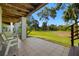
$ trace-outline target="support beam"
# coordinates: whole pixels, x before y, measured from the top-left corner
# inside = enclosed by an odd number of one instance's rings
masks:
[[[4,13],[9,14],[13,14],[17,16],[26,16],[27,14],[27,13],[20,11],[14,10],[16,9],[11,9],[4,7],[3,8],[3,13],[4,11],[3,15]]]
[[[36,11],[40,9],[41,8],[47,4],[42,3],[42,5],[41,3],[38,7],[37,5],[37,8],[36,8],[31,12],[28,14],[28,16],[32,14]]]
[[[15,6],[10,4],[6,3],[6,6],[13,8],[17,10],[19,10],[25,12],[29,12],[29,10],[26,10]]]
[[[4,23],[8,23],[12,22],[15,23],[20,21],[20,19],[19,18],[9,17],[3,17],[2,23],[3,22]]]
[[[17,23],[15,23],[14,26],[14,31],[17,36],[18,30]]]
[[[34,6],[30,5],[32,4],[21,3],[20,5],[24,6],[24,8],[30,9],[34,9]],[[18,4],[17,3],[17,5],[18,5]]]
[[[16,36],[18,33],[18,29],[20,25],[19,23],[15,23],[14,26]]]
[[[10,29],[11,33],[13,33],[13,29],[14,27],[12,22],[10,22]]]
[[[21,17],[22,25],[22,40],[26,39],[26,17]]]
[[[0,6],[0,33],[2,33],[2,8]]]

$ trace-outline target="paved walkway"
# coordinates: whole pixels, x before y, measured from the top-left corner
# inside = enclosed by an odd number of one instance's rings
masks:
[[[30,37],[32,38],[28,38],[25,40],[24,41],[18,40],[18,44],[19,52],[18,52],[20,56],[67,56],[69,52],[69,48],[63,46],[53,43],[52,43],[48,41],[43,40],[38,38],[36,38]]]

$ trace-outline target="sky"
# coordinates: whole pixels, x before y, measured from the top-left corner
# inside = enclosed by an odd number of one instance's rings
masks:
[[[47,25],[49,25],[53,24],[59,26],[60,25],[64,25],[65,23],[62,17],[63,13],[63,10],[59,10],[58,12],[57,10],[57,15],[55,19],[54,19],[50,17]],[[50,3],[46,5],[42,8],[40,9],[31,15],[35,18],[35,19],[39,21],[39,26],[42,26],[42,22],[44,21],[40,21],[38,15],[37,17],[37,13],[41,11],[41,10],[45,8],[44,7],[46,7],[46,6],[50,8],[53,7],[57,6],[56,5],[55,3]]]

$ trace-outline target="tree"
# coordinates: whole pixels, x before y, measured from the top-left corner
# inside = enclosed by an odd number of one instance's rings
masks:
[[[58,28],[59,31],[65,31],[65,26],[63,25],[59,25]]]
[[[76,25],[74,26],[76,26],[76,30],[78,30],[78,23],[77,23],[79,16],[78,17],[79,13],[79,10],[78,12],[79,8],[79,4],[70,4],[66,10],[65,9],[63,17],[65,21],[65,22],[74,21]],[[78,35],[78,32],[77,33]]]
[[[33,29],[36,30],[38,30],[39,26],[39,22],[36,20],[35,20],[33,16],[29,16],[28,18],[27,16],[27,22],[26,20],[27,24],[27,29],[26,33],[27,31],[27,35],[29,35]]]
[[[42,30],[47,30],[47,23],[49,19],[49,14],[48,7],[45,7],[44,9],[37,14],[39,18],[39,19],[43,21],[42,26]]]
[[[43,31],[47,30],[47,22],[43,22],[42,26],[42,30],[45,30]]]
[[[42,19],[45,23],[46,22],[49,20],[49,14],[48,7],[45,7],[44,9],[37,14],[41,21]]]
[[[57,26],[52,24],[49,26],[49,30],[54,31],[58,30]]]
[[[55,7],[55,11],[57,11],[61,9],[65,9],[63,14],[63,18],[65,22],[74,21],[75,21],[76,24],[78,18],[79,12],[79,4],[76,4],[72,3],[74,4],[70,4],[62,3],[64,4],[60,3],[56,5],[58,6]],[[52,12],[51,10],[50,12]]]
[[[57,7],[51,8],[51,9],[50,11],[51,15],[53,14],[52,8],[53,9],[55,13],[55,17],[57,14],[56,10],[57,11],[61,9],[65,10],[64,11],[63,16],[62,16],[65,22],[68,22],[66,23],[71,22],[73,24],[74,21],[76,24],[76,26],[78,27],[77,21],[79,17],[79,4],[75,3],[74,5],[74,3],[70,4],[65,3],[61,4],[63,3],[59,3],[55,6]],[[78,29],[77,27],[76,30],[77,29]],[[51,17],[52,17],[52,16],[51,16]]]
[[[71,21],[75,21],[76,24],[77,22],[78,16],[75,9],[74,9],[73,5],[69,5],[68,7],[64,12],[63,19],[64,17],[65,22],[69,22],[71,19]]]
[[[47,7],[44,8],[44,9],[37,14],[41,21],[42,20],[43,21],[42,26],[43,31],[44,30],[48,30],[47,23],[49,19],[49,17],[55,18],[56,16],[56,11],[53,9],[55,8],[51,9]],[[53,12],[50,12],[51,11]],[[44,28],[44,26],[45,26],[45,27]],[[46,27],[47,27],[47,28],[46,29]]]
[[[78,30],[78,23],[77,23],[79,16],[79,4],[75,3],[76,4],[72,3],[74,4],[68,4],[68,7],[67,4],[65,4],[65,8],[67,6],[67,7],[64,12],[63,17],[64,21],[67,22],[71,21],[72,23],[74,21],[76,25],[74,26],[76,26],[76,30]],[[60,7],[64,5],[62,4],[57,6],[60,6],[58,7],[57,7],[58,9],[56,10],[62,9],[60,8],[58,8]],[[78,35],[78,32],[77,33]]]
[[[30,17],[29,16],[26,22],[27,26],[26,30],[27,28],[26,33],[27,31],[27,36],[31,33],[32,29],[32,21]]]
[[[39,28],[39,22],[38,21],[34,19],[33,21],[32,19],[32,27],[36,32]]]
[[[51,8],[45,7],[44,9],[37,14],[39,16],[40,20],[48,21],[50,16],[51,17],[54,19],[56,16],[56,9],[58,8]],[[51,12],[50,13],[50,11],[51,11]]]

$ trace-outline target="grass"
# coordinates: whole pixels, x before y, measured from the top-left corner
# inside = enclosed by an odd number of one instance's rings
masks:
[[[44,31],[46,32],[42,31],[33,31],[28,35],[35,37],[44,38],[42,39],[47,40],[51,42],[59,44],[64,46],[69,47],[71,43],[70,36],[70,32],[60,31]],[[79,40],[75,40],[75,46],[77,46],[79,42]]]

